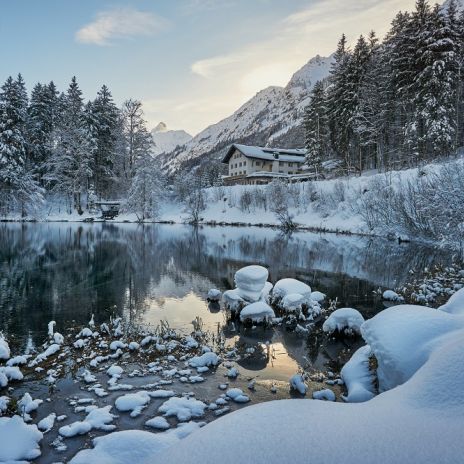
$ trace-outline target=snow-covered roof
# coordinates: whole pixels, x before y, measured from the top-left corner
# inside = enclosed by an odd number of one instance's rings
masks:
[[[237,150],[244,156],[250,158],[266,160],[272,161],[276,159],[282,161],[303,163],[305,161],[306,149],[292,149],[270,148],[244,145],[240,144],[232,144],[223,160],[223,163],[228,163],[233,153]]]

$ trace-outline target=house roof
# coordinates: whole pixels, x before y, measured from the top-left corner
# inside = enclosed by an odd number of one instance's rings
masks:
[[[283,161],[303,163],[305,161],[306,149],[289,149],[273,148],[250,146],[239,144],[232,144],[222,161],[224,163],[228,163],[233,153],[237,150],[245,157],[250,158],[272,161],[276,159]]]

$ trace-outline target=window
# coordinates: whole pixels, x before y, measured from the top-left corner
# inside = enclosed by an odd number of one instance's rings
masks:
[[[293,163],[289,162],[288,165],[290,167],[294,166],[293,165]]]
[[[286,164],[284,162],[280,161],[279,162],[279,166],[283,166]]]
[[[256,166],[260,166],[260,162],[258,161],[256,161]]]

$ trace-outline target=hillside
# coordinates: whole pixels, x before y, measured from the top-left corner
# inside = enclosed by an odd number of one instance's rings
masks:
[[[161,121],[151,132],[154,144],[153,152],[155,156],[165,153],[171,152],[178,147],[183,145],[193,138],[192,136],[183,130],[169,130],[166,124]]]
[[[285,87],[271,86],[259,92],[230,116],[214,125],[208,127],[182,146],[169,153],[162,155],[163,166],[170,173],[183,169],[197,166],[209,159],[220,159],[230,144],[235,142],[261,145],[295,147],[301,146],[303,142],[303,131],[302,127],[304,108],[307,104],[310,91],[316,82],[328,75],[332,61],[332,57],[327,58],[316,56],[298,71],[293,76]]]

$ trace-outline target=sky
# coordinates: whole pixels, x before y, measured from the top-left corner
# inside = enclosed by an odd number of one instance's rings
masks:
[[[373,29],[381,36],[386,33],[397,11],[413,9],[415,0],[73,0],[0,0],[0,37],[1,49],[0,82],[10,75],[22,74],[30,90],[35,83],[54,81],[61,91],[66,89],[72,76],[76,76],[86,99],[93,99],[101,86],[106,83],[118,105],[128,98],[142,100],[149,129],[164,121],[170,129],[184,129],[193,135],[228,116],[259,91],[271,85],[284,86],[295,72],[315,55],[328,56],[333,52],[340,35],[344,32],[352,44],[360,34],[366,34]]]

